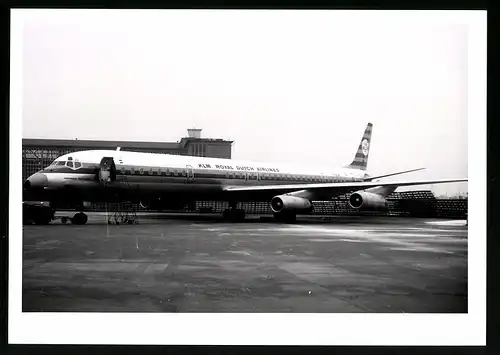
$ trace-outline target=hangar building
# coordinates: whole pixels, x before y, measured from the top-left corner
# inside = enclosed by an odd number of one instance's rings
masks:
[[[71,152],[83,150],[90,150],[109,149],[114,150],[118,147],[125,151],[133,151],[170,154],[220,158],[231,159],[231,149],[233,141],[229,141],[221,139],[207,138],[201,138],[201,129],[188,129],[188,136],[183,138],[178,142],[152,142],[118,141],[78,140],[42,139],[23,138],[22,145],[22,175],[23,181],[34,173],[47,166],[58,157]]]

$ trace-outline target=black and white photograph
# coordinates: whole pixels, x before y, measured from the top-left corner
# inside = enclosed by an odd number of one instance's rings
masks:
[[[11,154],[11,213],[19,217],[11,223],[9,309],[12,338],[24,342],[82,342],[105,343],[190,344],[274,342],[310,343],[373,344],[390,339],[420,343],[403,324],[417,327],[425,342],[458,342],[478,344],[484,340],[485,265],[484,188],[485,151],[480,142],[485,135],[485,15],[477,12],[294,10],[153,10],[27,9],[12,11]],[[435,336],[436,332],[452,331],[441,324],[453,324],[468,336]],[[86,328],[85,333],[70,331],[70,323]]]

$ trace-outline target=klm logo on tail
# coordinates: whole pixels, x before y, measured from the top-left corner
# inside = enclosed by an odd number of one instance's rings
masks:
[[[348,167],[352,169],[366,170],[367,168],[369,153],[373,124],[368,123],[360,143],[356,154],[353,161]]]

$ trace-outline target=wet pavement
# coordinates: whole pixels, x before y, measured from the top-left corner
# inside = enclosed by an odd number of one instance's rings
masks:
[[[23,269],[23,311],[118,312],[346,312],[383,312],[430,313],[467,312],[467,228],[464,221],[455,221],[385,217],[338,217],[327,220],[299,218],[296,224],[283,224],[254,218],[242,223],[225,223],[213,216],[140,216],[140,225],[107,225],[103,214],[91,214],[87,226],[63,225],[59,222],[46,226],[24,226]]]

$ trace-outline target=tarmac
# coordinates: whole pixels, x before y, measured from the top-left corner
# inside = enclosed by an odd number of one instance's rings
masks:
[[[273,312],[332,313],[386,312],[425,313],[467,313],[467,228],[464,221],[391,217],[336,217],[327,219],[298,217],[297,223],[285,224],[255,217],[239,223],[222,222],[217,215],[139,215],[139,225],[107,225],[105,214],[89,214],[88,225],[64,225],[58,220],[47,226],[26,225],[23,229],[23,288],[22,303],[24,312]]]

